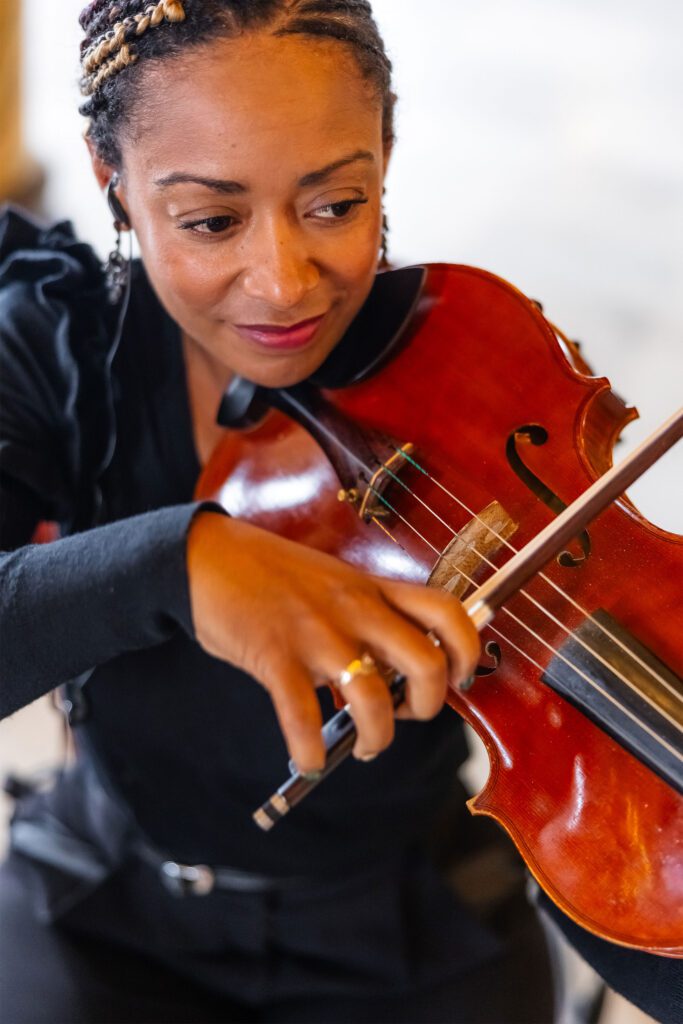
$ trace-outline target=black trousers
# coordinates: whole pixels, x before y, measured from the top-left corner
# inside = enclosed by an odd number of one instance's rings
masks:
[[[389,978],[380,992],[374,982],[361,993],[362,977],[357,973],[348,993],[328,972],[316,975],[314,959],[309,986],[305,978],[287,995],[275,995],[264,986],[264,998],[232,998],[215,979],[230,975],[241,952],[219,951],[208,943],[202,952],[188,951],[187,963],[177,951],[175,964],[157,954],[163,942],[150,949],[147,934],[131,947],[120,940],[116,922],[132,918],[157,879],[145,864],[114,876],[58,923],[49,924],[36,920],[30,866],[19,856],[13,854],[0,870],[0,1020],[5,1024],[162,1024],[245,1021],[294,1022],[375,1022],[427,1021],[472,1024],[552,1021],[552,997],[547,951],[534,912],[520,900],[508,903],[493,922],[499,944],[495,953],[475,960],[449,980],[422,985],[411,992],[404,979],[393,988]],[[168,923],[166,901],[197,917],[201,936],[201,919],[214,896],[176,899],[159,889],[137,923],[143,933],[146,910],[153,914],[156,901],[162,929]],[[294,968],[273,948],[269,968],[271,977]],[[433,949],[434,959],[443,960],[449,949]],[[246,920],[258,917],[262,909],[254,905]],[[373,964],[367,964],[367,977],[373,979]],[[463,950],[452,950],[462,960]],[[243,958],[245,976],[250,966]]]

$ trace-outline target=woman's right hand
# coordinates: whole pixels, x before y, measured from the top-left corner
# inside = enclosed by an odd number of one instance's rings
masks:
[[[199,512],[189,531],[187,555],[190,598],[196,638],[205,651],[238,667],[255,677],[269,692],[291,757],[302,774],[322,769],[325,761],[320,707],[314,687],[337,679],[348,664],[366,652],[407,676],[405,702],[396,713],[385,681],[379,673],[355,676],[343,689],[357,728],[354,756],[368,760],[392,743],[395,717],[429,720],[443,707],[449,680],[454,684],[471,674],[479,654],[479,638],[457,598],[413,583],[398,582],[370,575],[331,556],[286,539],[245,522],[212,512]],[[442,643],[438,648],[425,636],[431,629]]]

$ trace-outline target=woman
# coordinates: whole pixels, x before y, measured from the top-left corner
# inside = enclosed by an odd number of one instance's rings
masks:
[[[271,388],[305,380],[343,343],[372,292],[382,240],[382,185],[394,138],[390,66],[367,3],[330,0],[158,0],[95,0],[83,12],[82,82],[93,168],[121,230],[135,229],[143,260],[133,267],[129,305],[119,259],[105,279],[91,252],[60,227],[44,234],[12,213],[5,219],[1,247],[3,350],[2,454],[4,654],[0,713],[7,714],[67,679],[80,757],[51,794],[22,800],[0,891],[0,994],[7,1020],[548,1020],[547,968],[540,944],[530,966],[534,979],[516,1004],[505,979],[520,969],[508,950],[449,896],[418,848],[445,805],[465,749],[454,716],[442,710],[448,677],[465,679],[477,660],[478,639],[457,601],[442,593],[376,578],[192,501],[194,482],[222,433],[215,414],[234,374]],[[254,828],[250,813],[279,781],[289,753],[302,773],[322,768],[321,709],[315,687],[336,679],[358,725],[355,758],[270,836]],[[406,702],[396,716],[372,656],[407,674]],[[66,537],[42,548],[28,545],[40,520],[57,521]]]

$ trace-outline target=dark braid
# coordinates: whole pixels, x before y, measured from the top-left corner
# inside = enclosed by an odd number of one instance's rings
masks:
[[[365,80],[373,85],[382,104],[384,143],[390,146],[394,138],[394,96],[391,86],[391,65],[368,0],[92,0],[79,17],[85,35],[81,47],[83,66],[82,92],[88,97],[79,110],[90,119],[88,134],[99,156],[112,167],[121,167],[120,132],[129,122],[134,105],[141,94],[141,76],[151,61],[160,62],[221,37],[234,37],[245,31],[272,28],[275,36],[298,35],[336,40],[350,47]]]
[[[108,0],[92,0],[82,12],[79,17],[79,23],[82,29],[86,32],[96,30],[96,23],[102,14],[102,12],[108,8]]]

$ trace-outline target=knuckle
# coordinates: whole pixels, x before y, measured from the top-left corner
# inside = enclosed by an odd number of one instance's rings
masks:
[[[296,635],[305,638],[307,642],[314,642],[330,631],[329,616],[326,608],[311,604],[307,604],[297,609],[296,616],[292,618],[296,625]]]
[[[315,717],[310,708],[298,702],[287,702],[279,710],[279,716],[281,725],[284,731],[293,736],[300,736],[308,734],[316,726]]]
[[[332,606],[343,606],[351,601],[356,590],[355,580],[345,574],[340,578],[333,579],[329,588],[329,594]]]
[[[435,717],[439,712],[443,706],[443,699],[435,700],[430,699],[413,702],[413,715],[415,719],[422,721],[428,721]]]
[[[386,692],[384,694],[378,693],[368,693],[359,698],[357,703],[361,705],[363,710],[370,720],[378,722],[382,721],[391,717],[392,713],[391,703]]]
[[[464,624],[468,622],[467,614],[459,600],[451,594],[440,594],[443,599],[441,606],[441,615],[445,629],[458,633],[462,632]]]
[[[394,735],[394,724],[393,707],[388,692],[384,683],[378,680],[377,686],[370,689],[369,684],[366,690],[357,694],[351,703],[352,713],[356,721],[357,729],[364,749],[371,750],[383,749],[391,743]]]
[[[438,681],[445,680],[447,672],[447,657],[445,651],[441,648],[428,643],[425,647],[421,655],[422,672],[423,676],[431,680]]]
[[[374,750],[379,750],[384,749],[390,745],[394,737],[394,727],[393,716],[388,716],[381,719],[376,719],[371,722],[365,723],[358,731],[359,736],[363,744],[367,749]]]
[[[346,617],[350,614],[356,617],[361,617],[376,611],[378,600],[377,590],[368,580],[355,574],[342,580],[332,590],[332,606]]]
[[[365,584],[356,588],[353,598],[354,606],[362,613],[369,613],[376,614],[379,607],[384,608],[384,602],[376,588],[373,586]]]
[[[271,650],[266,649],[259,650],[245,662],[245,669],[264,686],[267,691],[272,693],[287,670],[284,661],[276,657]]]
[[[424,675],[412,677],[410,681],[410,706],[415,718],[421,720],[428,720],[434,717],[442,708],[447,691],[448,679],[446,664],[442,661],[439,672],[429,677]]]

